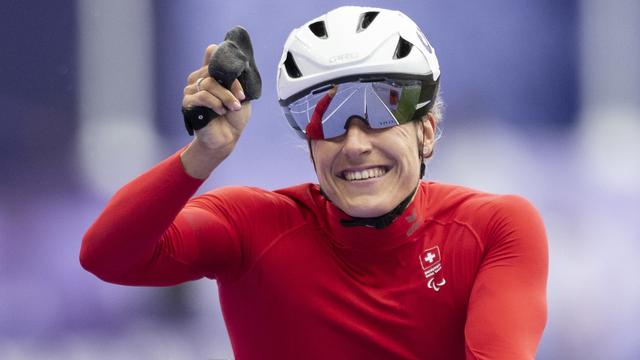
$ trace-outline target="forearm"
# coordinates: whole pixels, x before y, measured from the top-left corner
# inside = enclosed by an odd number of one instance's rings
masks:
[[[82,241],[80,260],[83,267],[106,281],[118,282],[119,278],[127,275],[152,258],[162,236],[171,225],[176,216],[203,181],[189,176],[182,166],[177,154],[170,157],[126,185],[115,194],[93,225],[89,228]]]

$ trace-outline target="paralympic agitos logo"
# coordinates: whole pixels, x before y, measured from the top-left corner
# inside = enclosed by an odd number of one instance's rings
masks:
[[[419,258],[422,269],[427,280],[427,286],[437,292],[447,283],[441,273],[442,267],[440,251],[438,246],[433,247],[423,251]]]

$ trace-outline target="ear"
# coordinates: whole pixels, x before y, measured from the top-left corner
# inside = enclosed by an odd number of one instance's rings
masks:
[[[422,154],[424,154],[424,158],[430,158],[433,153],[435,142],[435,136],[437,124],[437,120],[433,114],[429,112],[421,119],[422,125],[422,134],[418,134],[421,138],[419,143],[422,144]]]

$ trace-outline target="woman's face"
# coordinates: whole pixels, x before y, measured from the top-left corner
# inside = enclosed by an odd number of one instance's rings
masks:
[[[371,129],[362,119],[355,117],[349,120],[347,131],[344,135],[326,140],[312,140],[311,145],[320,187],[331,201],[344,212],[355,217],[374,217],[382,215],[392,210],[415,189],[419,180],[420,166],[420,153],[429,154],[434,138],[434,118],[430,114],[423,119],[424,133],[419,122],[412,122],[384,129]],[[424,138],[424,148],[419,150]]]

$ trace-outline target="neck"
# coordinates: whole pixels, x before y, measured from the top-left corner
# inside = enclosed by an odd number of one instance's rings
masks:
[[[344,219],[340,220],[341,224],[346,227],[364,226],[379,229],[387,227],[393,223],[403,212],[411,202],[415,196],[418,186],[412,192],[395,207],[390,211],[382,215],[375,217],[363,218],[365,217],[352,217],[352,219]],[[329,201],[331,201],[321,188],[320,190],[321,194]]]

